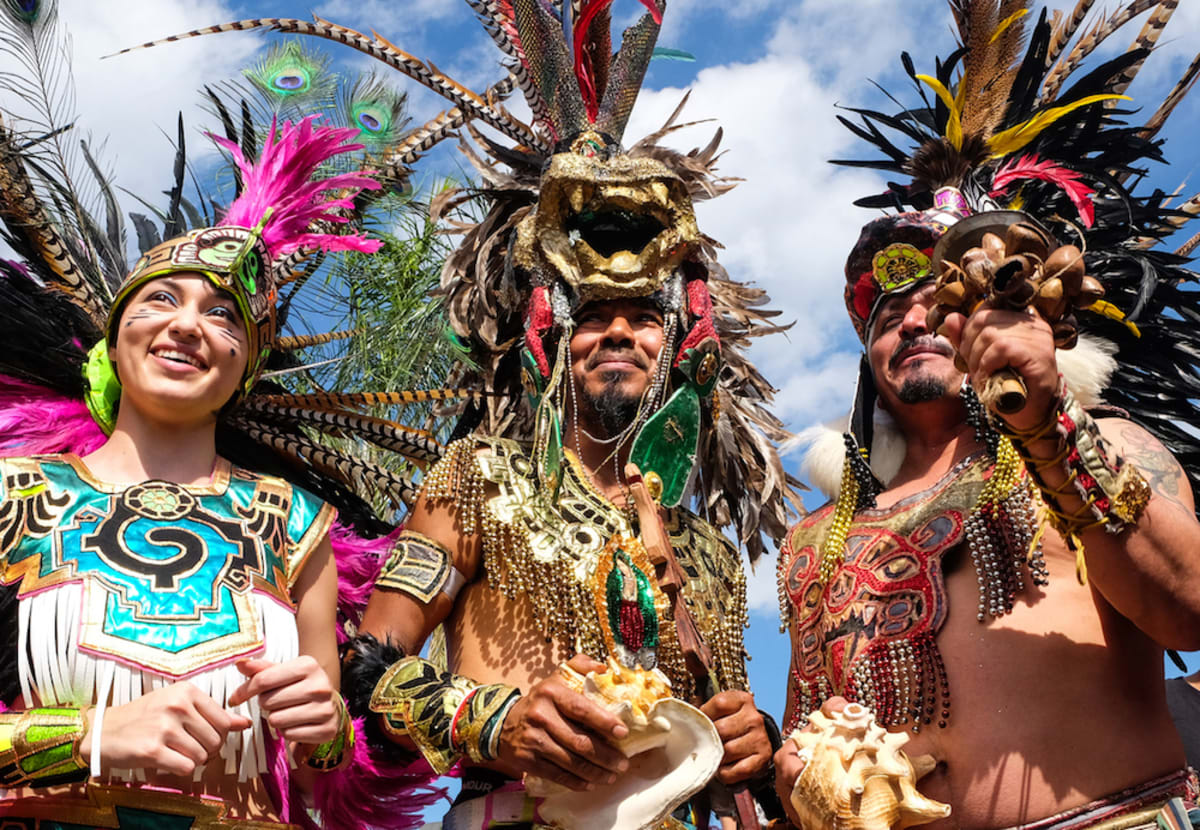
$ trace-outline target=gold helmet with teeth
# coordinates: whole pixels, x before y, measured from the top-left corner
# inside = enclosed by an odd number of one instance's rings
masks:
[[[649,296],[662,288],[667,278],[676,273],[686,259],[694,256],[701,240],[687,186],[679,175],[655,158],[634,158],[621,154],[606,155],[601,135],[587,130],[573,141],[569,151],[553,155],[542,177],[537,206],[517,224],[513,262],[546,285],[561,277],[573,290],[578,303],[617,298]]]
[[[662,504],[693,503],[716,526],[732,525],[753,560],[763,551],[763,537],[780,540],[799,501],[775,449],[789,435],[768,408],[775,391],[745,356],[750,339],[777,331],[764,291],[731,280],[716,259],[717,244],[697,229],[692,203],[725,193],[734,184],[714,172],[720,131],[708,145],[685,154],[657,143],[678,128],[679,108],[661,129],[626,148],[621,140],[656,43],[666,0],[638,0],[647,10],[622,36],[620,48],[613,54],[611,0],[467,0],[502,53],[507,77],[479,95],[378,35],[366,35],[324,20],[252,19],[196,30],[174,38],[258,29],[320,37],[344,44],[382,61],[450,101],[454,105],[415,131],[384,162],[385,173],[406,170],[434,145],[465,128],[474,140],[460,146],[483,181],[478,187],[444,192],[433,200],[432,212],[462,232],[461,242],[446,261],[440,290],[453,336],[465,353],[449,384],[491,393],[444,413],[461,415],[458,433],[475,428],[494,436],[527,441],[553,434],[564,409],[563,358],[577,310],[587,302],[650,296],[664,312],[664,343],[655,380],[640,409],[631,457],[642,470],[658,472]],[[534,115],[532,125],[516,119],[501,102],[519,88]],[[657,440],[653,432],[687,421],[686,440]],[[456,208],[479,200],[481,220],[463,222]],[[540,451],[544,485],[555,486],[554,461]],[[475,123],[484,123],[512,143],[484,136]]]

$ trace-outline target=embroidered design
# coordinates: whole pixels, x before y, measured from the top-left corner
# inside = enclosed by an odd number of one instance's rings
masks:
[[[7,555],[22,537],[43,538],[51,533],[61,511],[71,500],[67,495],[55,496],[49,491],[46,480],[36,463],[28,459],[12,459],[5,463],[6,470],[3,479],[3,500],[0,504],[0,557]]]
[[[427,604],[433,600],[450,578],[453,567],[451,552],[444,546],[435,540],[413,531],[404,530],[396,540],[376,582],[376,586],[404,592]]]
[[[574,454],[566,453],[558,495],[552,505],[546,498],[526,449],[514,441],[471,437],[455,443],[427,477],[425,495],[434,499],[454,499],[468,533],[479,530],[484,542],[484,568],[490,585],[511,597],[525,596],[549,634],[571,650],[579,649],[599,660],[610,654],[605,632],[608,628],[607,613],[597,613],[592,581],[608,541],[616,537],[636,538],[627,516],[592,487]],[[721,688],[745,688],[743,631],[747,623],[744,580],[736,553],[713,529],[685,510],[665,510],[665,524],[679,563],[689,578],[682,594],[716,660],[712,676]],[[659,612],[657,662],[679,696],[687,698],[693,686],[676,637],[674,623],[665,612]],[[659,605],[661,593],[654,584],[656,607],[669,608]]]
[[[250,595],[255,592],[289,608],[290,557],[305,557],[318,539],[307,532],[315,528],[322,533],[331,517],[311,496],[297,502],[287,482],[237,472],[206,487],[190,488],[159,480],[122,488],[95,481],[71,457],[4,461],[6,493],[27,497],[5,499],[5,539],[11,525],[20,531],[6,559],[3,582],[19,582],[18,596],[21,601],[45,589],[72,581],[82,583],[82,607],[78,624],[78,650],[173,677],[181,677],[262,648],[263,636],[260,614]]]
[[[652,579],[654,571],[645,548],[638,540],[617,535],[612,539],[603,551],[592,579],[592,589],[597,615],[606,623],[605,638],[609,651],[621,665],[631,668],[638,667],[649,670],[657,666],[657,650],[659,643],[659,617],[666,617],[669,610],[665,595],[655,589]],[[663,603],[655,601],[661,596]]]
[[[795,634],[789,689],[794,714],[789,732],[831,695],[839,695],[871,707],[880,723],[889,726],[911,723],[915,729],[936,719],[942,726],[949,714],[949,692],[935,638],[947,614],[942,555],[964,540],[964,520],[983,487],[989,458],[961,466],[931,489],[885,510],[860,512],[847,535],[844,560],[828,581],[820,578],[821,544],[833,512],[831,505],[807,517],[790,534],[781,553],[781,577],[794,614]]]

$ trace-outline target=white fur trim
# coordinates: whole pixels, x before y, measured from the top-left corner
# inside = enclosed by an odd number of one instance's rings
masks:
[[[1117,362],[1113,356],[1118,348],[1110,341],[1094,336],[1080,335],[1077,345],[1071,350],[1056,350],[1056,359],[1059,370],[1076,400],[1085,408],[1093,407],[1102,403],[1102,395],[1117,367]]]
[[[799,433],[782,448],[785,453],[806,447],[801,463],[801,471],[806,480],[833,500],[839,491],[845,455],[843,435],[849,416],[845,415],[823,424],[807,428]],[[1056,350],[1057,365],[1073,395],[1086,408],[1098,405],[1118,364],[1113,356],[1117,347],[1111,342],[1091,335],[1081,335],[1075,348],[1068,350]],[[905,440],[890,415],[876,404],[873,421],[874,425],[871,452],[871,469],[886,486],[898,472],[906,451]]]

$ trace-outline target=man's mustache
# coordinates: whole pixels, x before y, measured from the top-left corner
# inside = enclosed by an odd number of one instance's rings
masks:
[[[896,364],[901,360],[905,353],[917,348],[930,350],[948,357],[952,357],[954,353],[952,346],[945,338],[932,334],[923,334],[915,337],[902,340],[894,350],[889,360],[889,368],[895,368]]]
[[[589,357],[585,364],[585,368],[589,370],[596,368],[599,364],[610,361],[617,362],[628,362],[642,369],[646,370],[650,368],[649,361],[645,356],[633,349],[607,349],[595,353]]]

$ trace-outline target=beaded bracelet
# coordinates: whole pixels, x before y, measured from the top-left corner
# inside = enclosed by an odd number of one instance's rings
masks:
[[[470,760],[477,763],[495,760],[499,737],[504,718],[520,696],[520,692],[513,687],[502,684],[478,686],[471,695],[460,718],[456,719],[454,734],[458,744]]]
[[[1139,519],[1149,501],[1151,489],[1137,468],[1115,453],[1101,434],[1098,425],[1078,402],[1060,379],[1060,391],[1057,404],[1044,422],[1030,429],[1016,430],[999,421],[996,428],[1008,435],[1030,470],[1031,477],[1042,493],[1050,524],[1060,533],[1070,549],[1077,554],[1077,574],[1081,582],[1086,583],[1086,569],[1080,535],[1092,527],[1102,526],[1110,533],[1118,534]],[[1052,434],[1059,440],[1059,451],[1049,458],[1032,455],[1028,448]],[[1045,482],[1042,471],[1049,468],[1060,468],[1067,478],[1060,487],[1052,487]],[[1078,509],[1070,513],[1062,507],[1061,498],[1074,495],[1084,502]]]
[[[89,770],[80,753],[80,745],[87,731],[87,711],[90,707],[68,707],[40,708],[0,714],[0,787],[11,788],[24,786],[43,787],[86,780]]]

